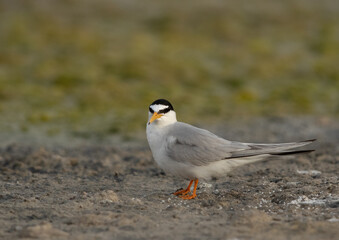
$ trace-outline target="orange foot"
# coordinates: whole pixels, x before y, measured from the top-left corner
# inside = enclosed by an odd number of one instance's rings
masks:
[[[198,183],[198,179],[195,180],[191,180],[189,186],[186,188],[188,189],[180,190],[174,193],[174,195],[179,195],[180,198],[188,200],[189,199],[194,199],[197,195],[196,196],[196,191]],[[190,188],[193,182],[194,181],[195,183],[194,184],[193,194],[191,195],[185,195],[188,194],[190,192]]]
[[[178,195],[185,195],[190,192],[190,188],[193,182],[193,180],[191,180],[187,188],[185,189],[179,190],[174,193],[173,194],[177,196]]]
[[[186,200],[193,199],[198,195],[195,194],[191,194],[193,195],[181,195],[179,196],[180,198]]]
[[[173,194],[177,196],[180,195],[185,195],[190,192],[190,190],[184,189],[180,190],[179,190],[174,193]]]

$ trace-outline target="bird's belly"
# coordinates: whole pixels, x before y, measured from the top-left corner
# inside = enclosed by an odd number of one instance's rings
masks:
[[[182,163],[175,161],[166,156],[159,157],[155,156],[154,156],[154,158],[159,167],[164,170],[168,174],[183,178],[191,179],[195,179],[196,177],[192,170],[192,166]]]

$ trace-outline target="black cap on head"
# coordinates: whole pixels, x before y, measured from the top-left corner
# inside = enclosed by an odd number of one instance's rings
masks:
[[[159,99],[155,101],[149,106],[156,105],[162,105],[167,106],[167,108],[163,110],[161,110],[161,112],[165,112],[164,113],[174,109],[170,102],[164,99]],[[150,111],[153,112],[153,111],[150,107]]]

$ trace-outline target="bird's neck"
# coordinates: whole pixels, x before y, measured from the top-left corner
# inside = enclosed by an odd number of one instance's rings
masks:
[[[160,125],[158,126],[167,126],[173,124],[177,122],[176,113],[173,111],[171,111],[166,114],[163,119],[158,119],[161,120],[156,123]]]

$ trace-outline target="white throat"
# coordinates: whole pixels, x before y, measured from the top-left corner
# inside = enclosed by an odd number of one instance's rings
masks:
[[[170,111],[166,113],[162,116],[151,123],[146,125],[148,126],[146,127],[163,127],[174,123],[177,122],[176,114],[175,111],[171,110]],[[148,123],[153,114],[149,112]]]

